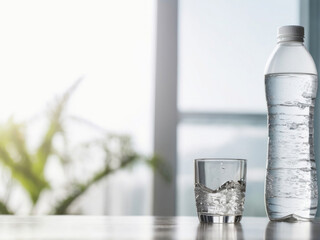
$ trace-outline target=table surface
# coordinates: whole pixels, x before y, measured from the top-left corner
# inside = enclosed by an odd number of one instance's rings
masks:
[[[240,224],[199,224],[197,217],[162,217],[140,216],[111,217],[107,216],[31,216],[24,217],[18,216],[0,216],[0,239],[104,239],[232,239],[270,239],[274,240],[279,239],[320,239],[320,220],[316,220],[312,222],[286,223],[282,222],[271,222],[266,218],[262,218],[244,217]]]

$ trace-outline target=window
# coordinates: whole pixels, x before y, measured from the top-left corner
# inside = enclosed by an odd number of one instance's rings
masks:
[[[155,152],[163,156],[167,161],[174,174],[173,182],[166,185],[156,176],[154,194],[155,198],[154,210],[156,214],[173,215],[195,215],[193,187],[193,159],[200,157],[232,157],[248,159],[248,180],[246,201],[251,207],[245,209],[245,215],[265,216],[263,199],[267,141],[266,110],[264,87],[264,67],[269,56],[276,44],[276,30],[280,25],[301,24],[305,26],[307,37],[309,28],[317,28],[309,17],[315,2],[297,0],[293,1],[234,1],[210,0],[196,1],[159,1],[158,7],[156,97],[155,112],[157,116],[164,116],[165,122],[161,125],[155,118]],[[175,199],[175,204],[162,198],[158,201],[159,196],[170,196],[170,200]],[[310,47],[316,48],[313,52],[317,52],[317,38],[313,37],[313,43]],[[173,69],[177,64],[177,72]],[[164,146],[170,146],[167,150]]]
[[[276,43],[276,28],[282,25],[299,24],[299,1],[232,1],[187,1],[179,1],[179,53],[178,104],[181,120],[178,126],[178,139],[177,208],[178,215],[195,215],[196,211],[193,195],[193,159],[201,157],[219,157],[242,158],[248,159],[247,189],[246,204],[251,208],[245,208],[245,214],[253,216],[264,216],[264,184],[267,146],[266,105],[264,91],[264,67],[268,57]]]
[[[31,119],[39,113],[45,112],[48,105],[56,96],[60,95],[78,79],[84,78],[72,97],[68,109],[68,115],[72,117],[83,118],[112,133],[129,134],[133,139],[135,150],[151,156],[152,150],[153,77],[154,60],[155,2],[148,0],[74,1],[44,1],[32,0],[26,1],[0,2],[0,9],[0,63],[1,67],[0,76],[1,81],[0,96],[1,122],[6,121],[12,114],[17,121]],[[108,177],[107,181],[103,181],[88,191],[75,205],[74,212],[88,214],[151,214],[152,171],[144,166],[138,166],[131,170],[127,170]],[[72,126],[80,122],[72,121],[70,134],[74,141],[89,140],[93,138],[92,129],[83,126],[76,129]],[[51,159],[47,175],[54,182],[53,186],[58,192],[64,173],[57,166],[56,159]],[[23,202],[14,202],[12,207],[19,213],[28,213],[30,209],[27,199]],[[95,159],[88,159],[88,169],[82,169],[84,179],[88,172],[99,167]],[[40,125],[37,121],[30,136],[37,141],[43,129],[38,129]],[[47,213],[50,197],[40,206],[33,213]],[[18,196],[24,198],[24,192],[20,191]]]

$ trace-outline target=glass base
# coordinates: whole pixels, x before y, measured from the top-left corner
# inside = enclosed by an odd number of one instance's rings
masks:
[[[202,213],[198,213],[198,217],[200,222],[203,223],[238,223],[240,222],[242,217],[241,215],[234,216],[230,216],[212,215]]]

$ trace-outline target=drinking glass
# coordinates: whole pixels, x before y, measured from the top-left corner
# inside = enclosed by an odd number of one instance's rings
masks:
[[[197,159],[194,161],[195,165],[195,195],[197,211],[200,222],[211,223],[233,223],[240,222],[244,207],[246,184],[246,159],[215,158],[206,158],[204,159]]]

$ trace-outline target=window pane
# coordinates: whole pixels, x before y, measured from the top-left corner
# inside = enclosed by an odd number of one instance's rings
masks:
[[[178,198],[178,215],[196,215],[194,195],[193,191],[194,185],[193,160],[196,158],[215,157],[234,158],[244,158],[248,160],[246,202],[246,206],[251,206],[245,208],[244,215],[265,216],[264,203],[264,184],[267,144],[267,130],[265,126],[261,125],[245,125],[247,124],[231,125],[215,124],[199,125],[180,123],[178,130],[178,176],[177,180]]]
[[[152,154],[153,83],[155,16],[155,0],[126,0],[92,1],[88,0],[48,1],[35,0],[25,1],[0,1],[0,64],[1,68],[0,75],[2,82],[0,89],[1,124],[13,115],[16,122],[32,120],[34,122],[28,135],[27,144],[33,139],[37,147],[45,129],[45,124],[39,124],[38,118],[46,114],[47,108],[79,78],[84,79],[71,97],[66,114],[69,121],[66,127],[66,133],[71,140],[71,146],[84,142],[91,142],[104,131],[116,134],[129,134],[134,142],[134,149],[143,154]],[[108,176],[107,181],[102,181],[92,187],[79,200],[74,202],[71,212],[83,214],[151,214],[152,172],[144,165],[135,167],[132,171],[126,170]],[[62,199],[73,190],[72,184],[65,184],[66,177],[58,158],[50,158],[46,169],[45,178],[49,181],[52,188],[42,194],[34,213],[47,214],[57,202],[56,196]],[[102,169],[101,164],[105,163],[99,151],[93,148],[90,156],[70,171],[83,173],[78,180],[83,182],[95,172]],[[16,213],[29,214],[32,203],[20,185],[18,195],[11,196],[9,207]],[[6,187],[3,183],[0,187],[0,200],[5,196],[1,188]],[[4,168],[0,161],[0,171]],[[73,150],[70,154],[75,158]],[[121,197],[122,201],[115,201]]]
[[[240,1],[236,0],[204,0],[200,1],[184,0],[179,2],[179,110],[184,111],[209,111],[262,112],[266,111],[264,92],[264,67],[268,57],[276,43],[276,31],[278,26],[292,24],[299,24],[299,0],[286,0],[280,1],[276,0],[264,1],[244,0]]]

